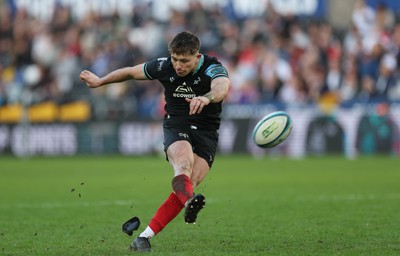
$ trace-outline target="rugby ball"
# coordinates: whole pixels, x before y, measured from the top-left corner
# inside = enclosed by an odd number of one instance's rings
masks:
[[[265,116],[258,122],[254,128],[252,135],[254,141],[257,146],[264,148],[271,148],[276,146],[283,142],[287,138],[291,131],[292,127],[292,121],[290,116],[286,112],[282,111],[277,111],[269,114]]]

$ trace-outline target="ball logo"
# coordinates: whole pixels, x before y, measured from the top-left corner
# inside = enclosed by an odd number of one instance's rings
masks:
[[[262,134],[264,138],[266,138],[270,135],[277,129],[279,128],[278,124],[275,122],[273,122],[273,123],[264,130],[263,130]]]

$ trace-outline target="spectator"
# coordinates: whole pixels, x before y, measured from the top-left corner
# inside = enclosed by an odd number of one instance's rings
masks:
[[[40,16],[31,15],[30,10],[21,5],[14,10],[5,2],[0,2],[0,106],[11,103],[21,103],[23,91],[27,89],[23,74],[27,67],[33,65],[40,69],[40,82],[29,86],[32,97],[31,104],[53,99],[60,103],[85,98],[91,102],[97,118],[110,118],[121,112],[132,117],[157,118],[157,110],[148,106],[150,101],[162,105],[161,92],[150,86],[131,86],[134,80],[113,89],[106,88],[90,92],[82,89],[81,83],[75,79],[77,70],[90,69],[101,75],[122,66],[133,65],[146,59],[164,55],[167,49],[163,47],[177,31],[190,30],[199,35],[206,53],[217,56],[228,69],[232,80],[231,91],[226,103],[246,104],[276,102],[291,104],[308,104],[318,102],[321,96],[328,92],[334,92],[344,104],[364,99],[373,100],[377,98],[393,101],[400,101],[400,26],[393,11],[383,5],[373,8],[363,0],[357,0],[352,12],[352,24],[340,38],[330,23],[288,15],[280,15],[270,1],[263,12],[257,9],[257,14],[246,19],[232,15],[233,9],[220,8],[218,1],[205,2],[201,1],[178,2],[156,10],[146,1],[135,4],[130,12],[105,14],[85,8],[74,14],[69,6],[56,5],[53,13]],[[155,17],[154,11],[165,13],[163,17]],[[116,106],[110,110],[101,106]],[[116,104],[105,104],[107,100]]]

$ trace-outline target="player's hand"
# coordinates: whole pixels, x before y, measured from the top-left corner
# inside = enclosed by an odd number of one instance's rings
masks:
[[[86,82],[86,85],[91,88],[95,88],[101,86],[101,81],[99,77],[93,73],[87,70],[85,70],[80,73],[80,79],[85,82]]]
[[[185,99],[189,104],[190,102],[189,108],[190,106],[189,115],[199,114],[203,109],[204,107],[210,103],[210,101],[207,97],[201,96],[197,96],[199,97],[189,98],[185,98]]]

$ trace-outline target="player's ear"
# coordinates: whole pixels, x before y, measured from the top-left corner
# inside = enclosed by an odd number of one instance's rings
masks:
[[[199,59],[201,58],[202,54],[198,53],[197,52],[196,58]]]

